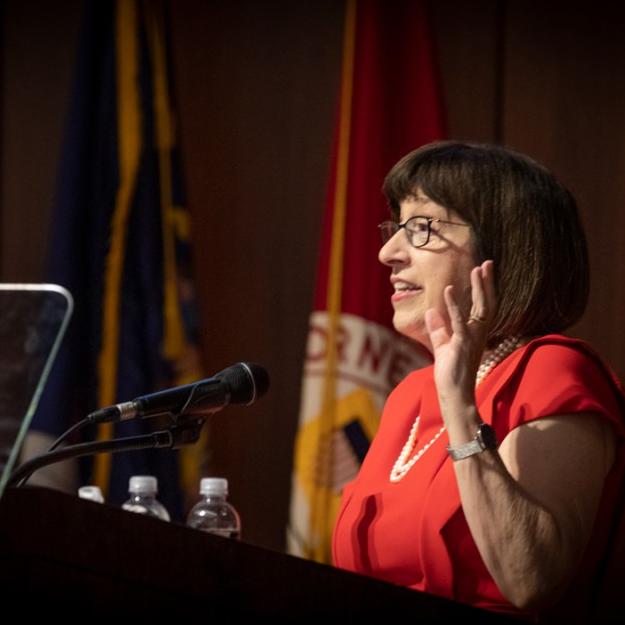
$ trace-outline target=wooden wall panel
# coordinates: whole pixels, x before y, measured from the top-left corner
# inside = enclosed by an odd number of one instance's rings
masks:
[[[210,472],[229,477],[233,501],[241,511],[246,539],[281,548],[284,543],[290,487],[293,441],[298,419],[299,394],[308,317],[312,305],[317,255],[339,79],[343,15],[343,5],[332,1],[299,3],[289,1],[217,3],[188,0],[172,3],[174,61],[189,204],[192,212],[198,286],[202,305],[202,336],[207,371],[214,372],[237,360],[256,360],[268,368],[272,381],[269,395],[252,408],[231,408],[212,419]]]
[[[560,0],[550,3],[528,2],[507,2],[506,27],[504,126],[504,142],[543,161],[576,194],[587,233],[591,263],[591,297],[586,316],[570,332],[591,341],[617,370],[621,377],[625,376],[625,232],[625,119],[625,46],[622,35],[625,28],[625,7],[603,3],[582,8]]]
[[[0,57],[2,64],[0,98],[1,149],[0,168],[0,275],[3,282],[42,281],[48,229],[64,123],[69,101],[69,94],[81,13],[81,1],[75,0],[53,3],[38,0],[20,1],[5,1]]]
[[[500,64],[497,56],[500,44],[500,3],[495,0],[477,0],[473,2],[462,0],[431,0],[429,4],[432,32],[439,61],[442,93],[446,105],[448,137],[453,139],[492,142],[498,140],[501,90]]]

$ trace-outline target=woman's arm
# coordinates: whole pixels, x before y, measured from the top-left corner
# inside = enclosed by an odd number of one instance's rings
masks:
[[[553,600],[570,577],[587,544],[603,488],[604,479],[613,461],[615,441],[611,427],[596,415],[555,415],[523,425],[510,432],[497,451],[488,450],[456,462],[454,466],[464,513],[477,547],[491,575],[506,598],[519,608],[535,608]],[[445,289],[446,317],[441,310],[430,309],[425,316],[435,358],[434,373],[441,410],[452,448],[457,447],[474,439],[480,418],[475,405],[475,381],[477,369],[484,352],[489,325],[496,308],[492,261],[487,261],[471,273],[471,315],[467,315],[456,301],[452,287]]]
[[[497,452],[487,451],[456,462],[454,466],[465,517],[481,556],[503,595],[518,608],[535,608],[553,601],[574,572],[589,539],[606,476],[614,456],[614,436],[609,425],[594,415],[571,415],[544,418],[516,428],[505,439]]]

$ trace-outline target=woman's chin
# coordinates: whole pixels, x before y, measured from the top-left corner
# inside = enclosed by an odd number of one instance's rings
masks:
[[[409,321],[402,320],[400,316],[396,314],[393,320],[394,327],[397,332],[421,345],[424,348],[431,354],[432,350],[430,341],[424,321],[416,322],[413,320]]]

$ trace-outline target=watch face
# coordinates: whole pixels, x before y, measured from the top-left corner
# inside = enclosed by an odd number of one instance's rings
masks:
[[[489,424],[483,423],[478,426],[478,431],[477,436],[484,450],[485,449],[496,449],[498,444],[494,430]]]

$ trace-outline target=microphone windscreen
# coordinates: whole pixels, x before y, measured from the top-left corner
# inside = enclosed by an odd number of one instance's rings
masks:
[[[255,396],[252,401],[254,401],[265,395],[270,385],[269,375],[266,369],[262,366],[255,363],[241,363],[248,367],[254,380],[255,388]]]
[[[230,403],[237,404],[251,404],[267,392],[269,385],[269,375],[265,368],[255,363],[247,363],[241,362],[227,368],[217,375],[216,377],[226,381],[230,389]]]

